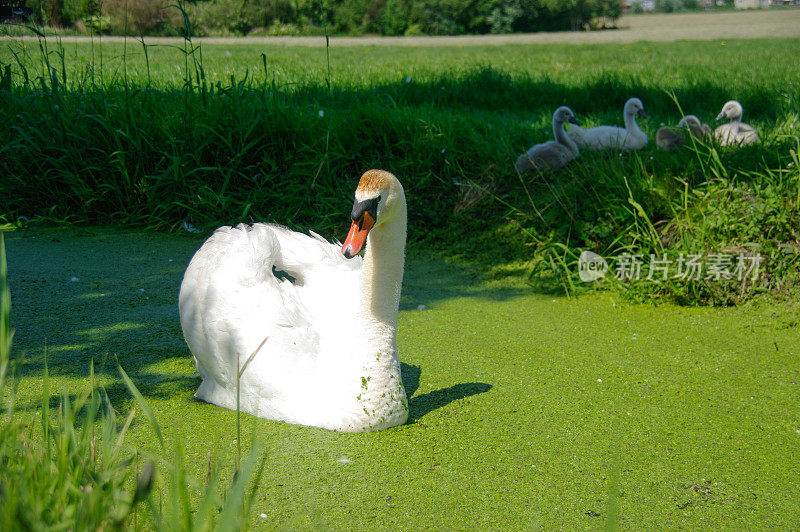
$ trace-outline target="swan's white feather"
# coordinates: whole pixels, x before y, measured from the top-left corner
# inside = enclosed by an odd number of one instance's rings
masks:
[[[589,149],[597,151],[612,149],[626,151],[642,149],[648,142],[647,136],[638,125],[635,118],[638,109],[643,112],[642,102],[637,98],[630,98],[624,106],[624,113],[625,127],[607,126],[599,126],[586,129],[576,126],[571,126],[567,133],[580,149]]]
[[[746,123],[735,121],[730,122],[719,126],[714,130],[714,138],[721,146],[742,146],[754,143],[759,141],[760,137],[753,127]]]
[[[608,149],[618,149],[623,151],[627,151],[640,149],[646,145],[648,140],[645,135],[634,133],[624,128],[613,126],[601,126],[585,129],[578,126],[573,126],[569,129],[568,134],[573,141],[582,149],[591,149],[596,151],[600,151]]]
[[[333,428],[343,428],[348,421],[336,418],[334,412],[341,411],[342,386],[328,386],[339,379],[355,378],[350,373],[360,370],[348,363],[347,350],[362,348],[348,339],[349,320],[356,315],[362,258],[345,259],[337,245],[329,243],[317,234],[309,236],[273,224],[256,224],[252,226],[223,227],[217,230],[196,253],[186,271],[180,292],[180,314],[185,338],[196,360],[197,369],[204,379],[196,397],[229,408],[235,408],[236,353],[241,367],[266,337],[266,342],[247,368],[240,382],[241,410],[257,416]],[[272,267],[294,276],[295,282],[277,278]]]

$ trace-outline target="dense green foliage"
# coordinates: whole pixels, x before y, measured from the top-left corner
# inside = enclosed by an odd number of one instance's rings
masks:
[[[731,302],[764,291],[785,290],[797,282],[800,173],[798,169],[798,64],[784,60],[798,45],[797,41],[769,40],[592,46],[513,46],[493,48],[331,48],[330,90],[325,50],[228,44],[201,48],[129,45],[124,57],[122,44],[81,44],[47,50],[48,65],[37,47],[8,43],[0,56],[5,66],[0,97],[10,119],[1,125],[0,210],[10,222],[35,218],[84,223],[113,223],[176,228],[185,223],[204,228],[241,221],[275,221],[341,238],[354,182],[367,167],[383,167],[395,172],[405,182],[411,207],[411,237],[486,265],[528,263],[527,268],[571,291],[577,253],[586,248],[613,257],[625,251],[661,255],[761,252],[766,273],[755,283],[681,282],[625,284],[650,295],[675,297],[683,301]],[[699,144],[675,153],[660,152],[652,141],[642,152],[624,155],[585,153],[561,174],[519,179],[512,163],[526,147],[551,137],[551,110],[567,103],[587,125],[621,123],[621,106],[633,94],[641,98],[651,118],[641,124],[652,138],[659,123],[676,124],[683,111],[711,122],[725,101],[733,97],[744,103],[745,118],[761,132],[762,144],[738,149]],[[739,76],[731,80],[726,65],[740,63]]]
[[[612,25],[622,15],[622,1],[616,0],[278,0],[192,0],[173,2],[162,0],[107,0],[103,3],[92,0],[27,0],[38,23],[59,27],[76,26],[80,29],[113,34],[146,35],[175,34],[183,21],[181,11],[190,18],[194,35],[245,34],[320,34],[323,30],[349,34],[377,33],[384,35],[424,34],[439,35],[474,33],[503,33],[578,29]]]

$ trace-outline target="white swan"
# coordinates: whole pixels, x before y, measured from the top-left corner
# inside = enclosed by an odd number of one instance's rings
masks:
[[[408,404],[402,382],[396,343],[398,308],[403,274],[406,233],[406,203],[403,187],[392,173],[373,169],[363,174],[355,193],[351,228],[342,248],[313,233],[309,236],[270,223],[218,228],[191,259],[180,288],[179,305],[182,330],[203,381],[195,397],[226,408],[235,409],[237,358],[242,368],[266,337],[266,341],[243,372],[240,383],[240,409],[255,416],[349,432],[366,432],[403,424],[408,418]],[[273,268],[293,276],[294,282],[274,276]],[[365,257],[356,256],[366,241]]]
[[[573,113],[568,107],[562,106],[557,109],[553,116],[552,123],[555,140],[535,145],[519,157],[515,165],[516,170],[521,174],[535,169],[542,170],[557,170],[565,166],[580,154],[578,147],[567,135],[563,127],[565,122],[580,125]]]
[[[741,146],[751,144],[759,141],[760,139],[758,134],[753,127],[741,121],[743,110],[741,105],[738,101],[733,100],[726,102],[720,114],[716,118],[717,121],[726,118],[730,119],[729,123],[718,126],[714,132],[714,139],[722,146],[735,145]]]
[[[573,126],[568,131],[569,138],[573,139],[581,150],[586,148],[598,151],[612,149],[626,151],[642,149],[649,141],[645,133],[641,130],[636,121],[636,116],[647,118],[641,100],[637,98],[630,98],[624,106],[624,117],[625,129],[613,126],[601,126],[585,129]]]
[[[666,151],[673,151],[683,146],[686,141],[685,136],[686,130],[693,136],[701,140],[708,140],[713,136],[710,127],[706,124],[702,123],[695,115],[685,115],[678,123],[676,128],[668,127],[662,127],[658,129],[656,136],[656,143],[658,147]]]

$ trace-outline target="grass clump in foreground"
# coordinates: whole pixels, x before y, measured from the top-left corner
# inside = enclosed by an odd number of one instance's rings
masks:
[[[0,50],[3,67],[0,100],[14,120],[0,124],[0,170],[6,177],[0,185],[0,210],[10,223],[32,219],[74,223],[107,223],[178,229],[185,221],[206,230],[224,223],[271,221],[340,237],[355,178],[368,167],[388,168],[403,180],[410,203],[410,239],[495,271],[523,271],[533,282],[548,283],[560,291],[577,292],[581,285],[575,278],[577,256],[587,249],[609,258],[623,254],[665,256],[761,253],[762,276],[747,282],[669,279],[661,283],[618,283],[614,285],[635,297],[727,305],[762,293],[787,294],[797,287],[800,170],[796,163],[800,66],[784,59],[800,45],[793,39],[715,42],[436,48],[331,48],[329,69],[325,50],[244,44],[198,45],[187,40],[183,47],[99,43],[57,44],[6,43]],[[670,155],[657,150],[654,142],[637,154],[585,154],[559,174],[518,178],[512,163],[528,146],[549,138],[552,109],[568,104],[588,126],[619,122],[622,105],[632,95],[641,97],[651,118],[641,124],[652,139],[659,123],[675,124],[685,111],[710,122],[726,99],[737,98],[765,141],[739,150],[699,144]],[[740,64],[739,76],[730,81],[726,64]]]
[[[93,365],[83,391],[71,395],[66,389],[56,398],[51,397],[51,383],[45,354],[40,403],[34,416],[18,410],[16,402],[20,380],[14,373],[16,361],[11,357],[12,331],[10,327],[11,301],[7,278],[4,236],[0,231],[0,424],[0,528],[7,530],[73,529],[80,530],[120,529],[165,530],[240,530],[248,528],[254,495],[251,485],[257,485],[261,474],[257,446],[249,453],[230,486],[224,489],[217,468],[210,463],[204,484],[188,477],[180,451],[167,460],[153,454],[140,452],[127,442],[128,431],[136,421],[137,407],[157,435],[161,455],[167,451],[153,412],[134,384],[119,365],[117,370],[137,404],[121,419],[104,390],[95,386]]]

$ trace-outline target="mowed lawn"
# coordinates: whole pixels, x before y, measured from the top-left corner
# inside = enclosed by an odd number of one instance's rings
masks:
[[[718,309],[627,304],[609,292],[570,299],[537,293],[521,282],[482,282],[469,272],[426,256],[425,250],[414,250],[408,265],[401,309],[398,340],[405,384],[410,396],[411,421],[405,426],[373,434],[346,434],[244,417],[245,448],[255,439],[266,444],[266,467],[252,519],[255,526],[339,529],[553,529],[602,528],[611,514],[624,529],[660,528],[791,529],[800,513],[795,453],[800,441],[798,306],[797,302]],[[40,393],[45,351],[53,381],[50,388],[77,395],[88,386],[89,361],[119,410],[133,407],[114,368],[118,359],[151,404],[168,440],[182,448],[191,472],[202,480],[210,458],[221,457],[229,476],[236,452],[235,413],[193,399],[199,380],[181,334],[177,314],[177,293],[183,270],[201,238],[89,228],[81,230],[46,230],[7,233],[16,357],[22,361],[19,407],[34,409]],[[157,448],[151,428],[144,423],[135,425],[130,441],[144,450]]]

